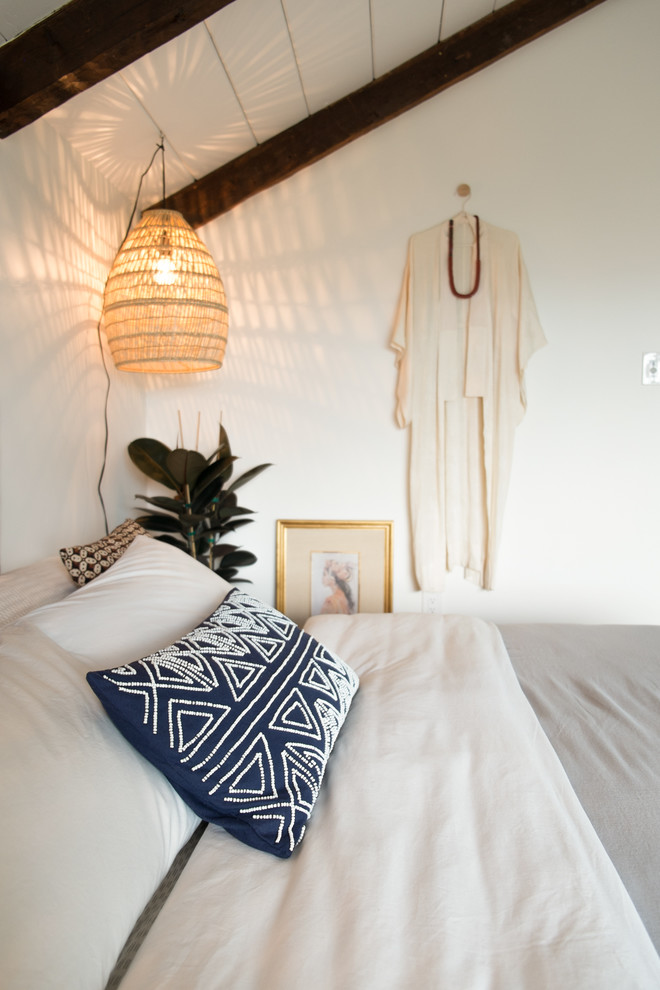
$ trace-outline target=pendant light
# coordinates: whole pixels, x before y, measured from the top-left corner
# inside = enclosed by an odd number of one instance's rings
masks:
[[[181,214],[175,210],[149,209],[144,212],[139,223],[128,233],[112,266],[105,287],[103,311],[105,330],[113,360],[118,369],[131,372],[180,373],[213,370],[222,367],[228,331],[228,310],[223,284],[211,254]],[[158,147],[162,153],[163,195],[165,200],[165,177],[164,144],[162,140]]]

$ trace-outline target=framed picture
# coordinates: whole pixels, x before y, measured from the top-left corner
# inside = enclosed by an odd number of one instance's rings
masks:
[[[278,520],[276,544],[276,607],[301,626],[310,615],[325,614],[353,614],[357,612],[391,612],[392,590],[391,556],[392,552],[392,521],[332,521]]]

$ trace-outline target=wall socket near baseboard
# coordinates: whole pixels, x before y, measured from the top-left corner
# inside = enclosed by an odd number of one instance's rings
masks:
[[[660,386],[660,353],[651,352],[643,354],[642,385],[648,385],[656,384]]]
[[[422,592],[422,611],[426,614],[442,614],[442,595],[438,592]]]

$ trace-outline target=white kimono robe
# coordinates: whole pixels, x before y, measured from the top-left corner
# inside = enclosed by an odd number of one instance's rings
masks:
[[[466,577],[487,590],[492,587],[506,495],[511,470],[515,429],[526,409],[524,370],[531,355],[547,342],[538,319],[517,235],[482,222],[480,226],[481,278],[477,292],[469,299],[459,299],[451,293],[448,274],[449,220],[431,229],[414,235],[410,239],[399,307],[391,343],[398,355],[397,420],[401,427],[411,424],[410,492],[415,573],[420,589],[432,592],[443,591],[445,572],[460,566]],[[477,242],[461,251],[455,222],[455,270],[458,291],[468,291],[474,280]]]

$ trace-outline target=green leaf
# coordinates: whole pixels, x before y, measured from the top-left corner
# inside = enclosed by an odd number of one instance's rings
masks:
[[[220,425],[219,434],[219,445],[217,451],[218,458],[222,456],[231,456],[231,450],[227,432],[224,426]]]
[[[233,552],[239,549],[238,545],[224,544],[215,544],[214,549],[214,554],[219,556],[223,555],[227,553]]]
[[[225,524],[225,529],[228,531],[233,531],[236,529],[249,524],[255,521],[251,518],[242,518],[235,520],[228,520]]]
[[[175,480],[182,490],[186,483],[191,489],[198,477],[208,464],[206,458],[197,451],[178,448],[168,454],[166,460],[166,469]]]
[[[218,446],[207,459],[208,463],[214,462],[216,459],[231,456],[231,451],[228,436],[224,427],[220,426],[219,438],[219,442]]]
[[[148,438],[140,438],[131,442],[128,447],[129,456],[133,462],[146,476],[171,489],[178,490],[177,482],[168,469],[166,464],[167,458],[171,451],[169,447],[159,441]]]
[[[228,519],[221,524],[215,527],[219,535],[226,533],[230,533],[241,527],[254,522],[254,519],[250,518],[241,518],[234,520]]]
[[[176,532],[185,532],[186,528],[178,518],[155,513],[138,517],[136,521],[149,531]]]
[[[244,567],[254,564],[257,559],[253,553],[243,550],[239,550],[229,553],[223,556],[222,561],[223,567],[236,568]]]
[[[185,504],[181,500],[175,499],[165,496],[160,496],[150,497],[138,494],[135,497],[164,510],[172,512],[180,516],[182,514],[186,512]]]
[[[203,531],[203,535],[207,538],[215,538],[220,536],[227,531],[227,525],[224,523],[220,523],[216,524],[208,524]],[[253,520],[245,520],[249,522]]]
[[[233,464],[238,458],[227,456],[212,462],[207,461],[207,465],[197,478],[195,484],[195,489],[199,491],[204,487],[217,479],[227,480],[225,479],[231,475]]]
[[[257,466],[249,470],[235,480],[227,489],[228,492],[233,492],[244,484],[260,474],[268,467],[273,465],[269,463],[265,463]]]
[[[253,510],[236,506],[229,506],[225,507],[220,507],[217,514],[220,519],[226,519],[234,516],[241,515],[253,514]]]
[[[248,578],[237,577],[238,573],[238,568],[225,568],[221,567],[217,569],[216,573],[226,581],[231,584],[235,585],[242,584],[252,584],[253,582]]]
[[[229,583],[236,583],[236,577],[235,577],[238,572],[237,568],[226,568],[221,565],[221,566],[217,568],[216,573],[218,573],[223,579]]]
[[[192,501],[194,511],[204,511],[210,519],[214,518],[221,506],[234,506],[237,501],[236,497],[221,490],[216,493],[218,494],[208,498],[202,499],[201,497]]]
[[[223,487],[226,481],[231,476],[233,459],[225,459],[212,465],[199,476],[191,493],[191,500],[195,511],[200,511],[202,507],[214,508],[211,504],[214,499],[219,499],[223,497]]]

